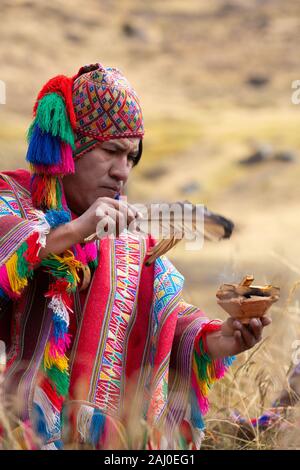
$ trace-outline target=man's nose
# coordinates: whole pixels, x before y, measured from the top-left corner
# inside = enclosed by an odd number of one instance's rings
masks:
[[[119,181],[121,181],[126,182],[128,178],[130,171],[130,166],[128,163],[127,155],[125,153],[123,156],[119,155],[114,158],[111,167],[110,172],[110,176]]]

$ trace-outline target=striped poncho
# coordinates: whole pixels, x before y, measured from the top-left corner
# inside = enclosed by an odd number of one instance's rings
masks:
[[[204,427],[202,416],[208,411],[208,392],[212,382],[223,376],[232,358],[212,361],[206,351],[206,333],[219,328],[218,322],[211,322],[198,308],[186,303],[182,296],[184,279],[166,257],[161,257],[151,266],[145,266],[146,251],[154,244],[153,238],[140,239],[127,231],[114,240],[104,239],[97,244],[97,261],[91,269],[91,282],[82,290],[82,266],[66,262],[64,282],[60,282],[60,291],[51,292],[51,261],[39,259],[39,250],[45,243],[50,226],[42,211],[33,210],[30,191],[30,174],[24,170],[0,173],[0,338],[6,343],[7,365],[4,377],[5,403],[9,410],[15,435],[22,448],[56,449],[76,444],[99,449],[199,449]],[[67,298],[65,313],[57,309],[55,321],[55,298],[63,298],[70,276],[77,277],[76,287]],[[56,331],[56,322],[64,321]]]

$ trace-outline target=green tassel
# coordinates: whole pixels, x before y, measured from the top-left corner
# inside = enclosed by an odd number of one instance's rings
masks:
[[[71,290],[75,290],[72,288],[76,288],[76,281],[71,273],[67,264],[63,264],[59,262],[59,261],[55,259],[51,259],[51,254],[46,258],[44,258],[41,262],[42,266],[47,268],[53,277],[57,278],[64,279],[71,284]]]
[[[186,439],[181,435],[183,434],[179,434],[178,438],[179,448],[181,450],[187,450],[188,448]]]
[[[56,195],[57,205],[56,209],[61,210],[63,209],[62,200],[62,189],[61,185],[62,185],[61,181],[58,180],[60,179],[57,179],[56,184]]]
[[[97,268],[98,264],[98,258],[92,261],[88,262],[88,265],[91,270],[95,270]]]
[[[200,378],[205,381],[208,382],[208,376],[207,369],[208,365],[212,362],[210,357],[204,351],[202,340],[202,339],[200,341],[200,347],[201,355],[200,357],[196,351],[194,355],[197,366],[198,373]]]
[[[31,139],[32,135],[36,122],[36,118],[35,118],[30,125],[27,132],[27,142],[29,143]]]
[[[61,372],[56,366],[52,366],[50,369],[46,369],[42,366],[46,374],[51,381],[57,392],[59,396],[65,396],[68,394],[69,386],[69,374],[66,372]]]
[[[74,135],[66,110],[65,102],[59,94],[55,93],[48,93],[39,102],[38,109],[37,107],[36,122],[42,131],[50,133],[54,136],[58,136],[63,141],[71,145],[74,150],[75,148],[74,139]],[[29,135],[31,135],[32,130],[30,127],[29,131]]]
[[[19,277],[22,278],[28,277],[29,271],[29,267],[28,263],[24,257],[24,254],[28,248],[28,244],[25,242],[17,249],[16,253],[18,257],[17,264],[17,272]]]

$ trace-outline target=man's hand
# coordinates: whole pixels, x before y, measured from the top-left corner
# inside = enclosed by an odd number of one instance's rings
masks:
[[[84,242],[84,239],[97,231],[97,226],[100,221],[102,227],[107,229],[109,223],[110,227],[115,235],[118,237],[122,230],[121,227],[126,228],[140,215],[136,208],[122,199],[117,200],[106,197],[101,197],[96,200],[84,214],[72,221],[73,228],[78,237],[78,243]]]
[[[212,359],[216,359],[239,354],[255,346],[262,338],[263,328],[271,323],[271,319],[268,317],[263,317],[261,318],[251,318],[249,325],[243,325],[240,321],[229,318],[223,323],[220,330],[212,333],[207,334],[207,343],[208,353]]]
[[[140,215],[136,208],[123,200],[116,200],[106,197],[101,197],[94,202],[87,211],[77,218],[63,225],[51,230],[47,236],[46,247],[41,249],[39,253],[40,260],[47,257],[49,253],[60,254],[75,244],[84,242],[85,238],[96,232],[98,223],[102,221],[104,225],[110,223],[117,236],[120,234],[120,225],[126,228]]]

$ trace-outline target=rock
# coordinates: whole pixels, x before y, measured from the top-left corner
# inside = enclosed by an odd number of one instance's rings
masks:
[[[240,164],[245,165],[251,165],[263,162],[264,161],[268,160],[272,157],[273,153],[273,149],[271,145],[267,144],[263,144],[258,147],[256,151],[249,156],[239,161]]]
[[[196,192],[200,190],[201,189],[201,185],[196,181],[192,181],[187,183],[186,184],[179,188],[182,194],[191,194]]]
[[[152,180],[156,180],[168,173],[168,171],[166,167],[157,167],[146,170],[143,172],[143,176],[145,179]]]
[[[146,36],[143,30],[135,26],[130,23],[127,22],[122,25],[122,32],[126,37],[133,38],[138,38],[142,40],[146,40]]]
[[[228,1],[221,5],[217,10],[215,14],[216,17],[222,18],[235,15],[235,14],[239,14],[243,13],[246,8],[245,7],[242,3],[240,4],[234,2],[230,2]]]
[[[290,151],[282,151],[280,152],[276,152],[274,156],[274,160],[280,161],[283,162],[294,162],[296,159],[296,155],[294,152]]]
[[[65,38],[71,42],[77,44],[78,44],[82,41],[82,37],[75,33],[71,32],[67,32],[65,35]]]
[[[260,88],[267,85],[270,81],[269,77],[263,75],[255,74],[256,75],[249,76],[246,81],[247,84],[251,86],[256,88]]]

